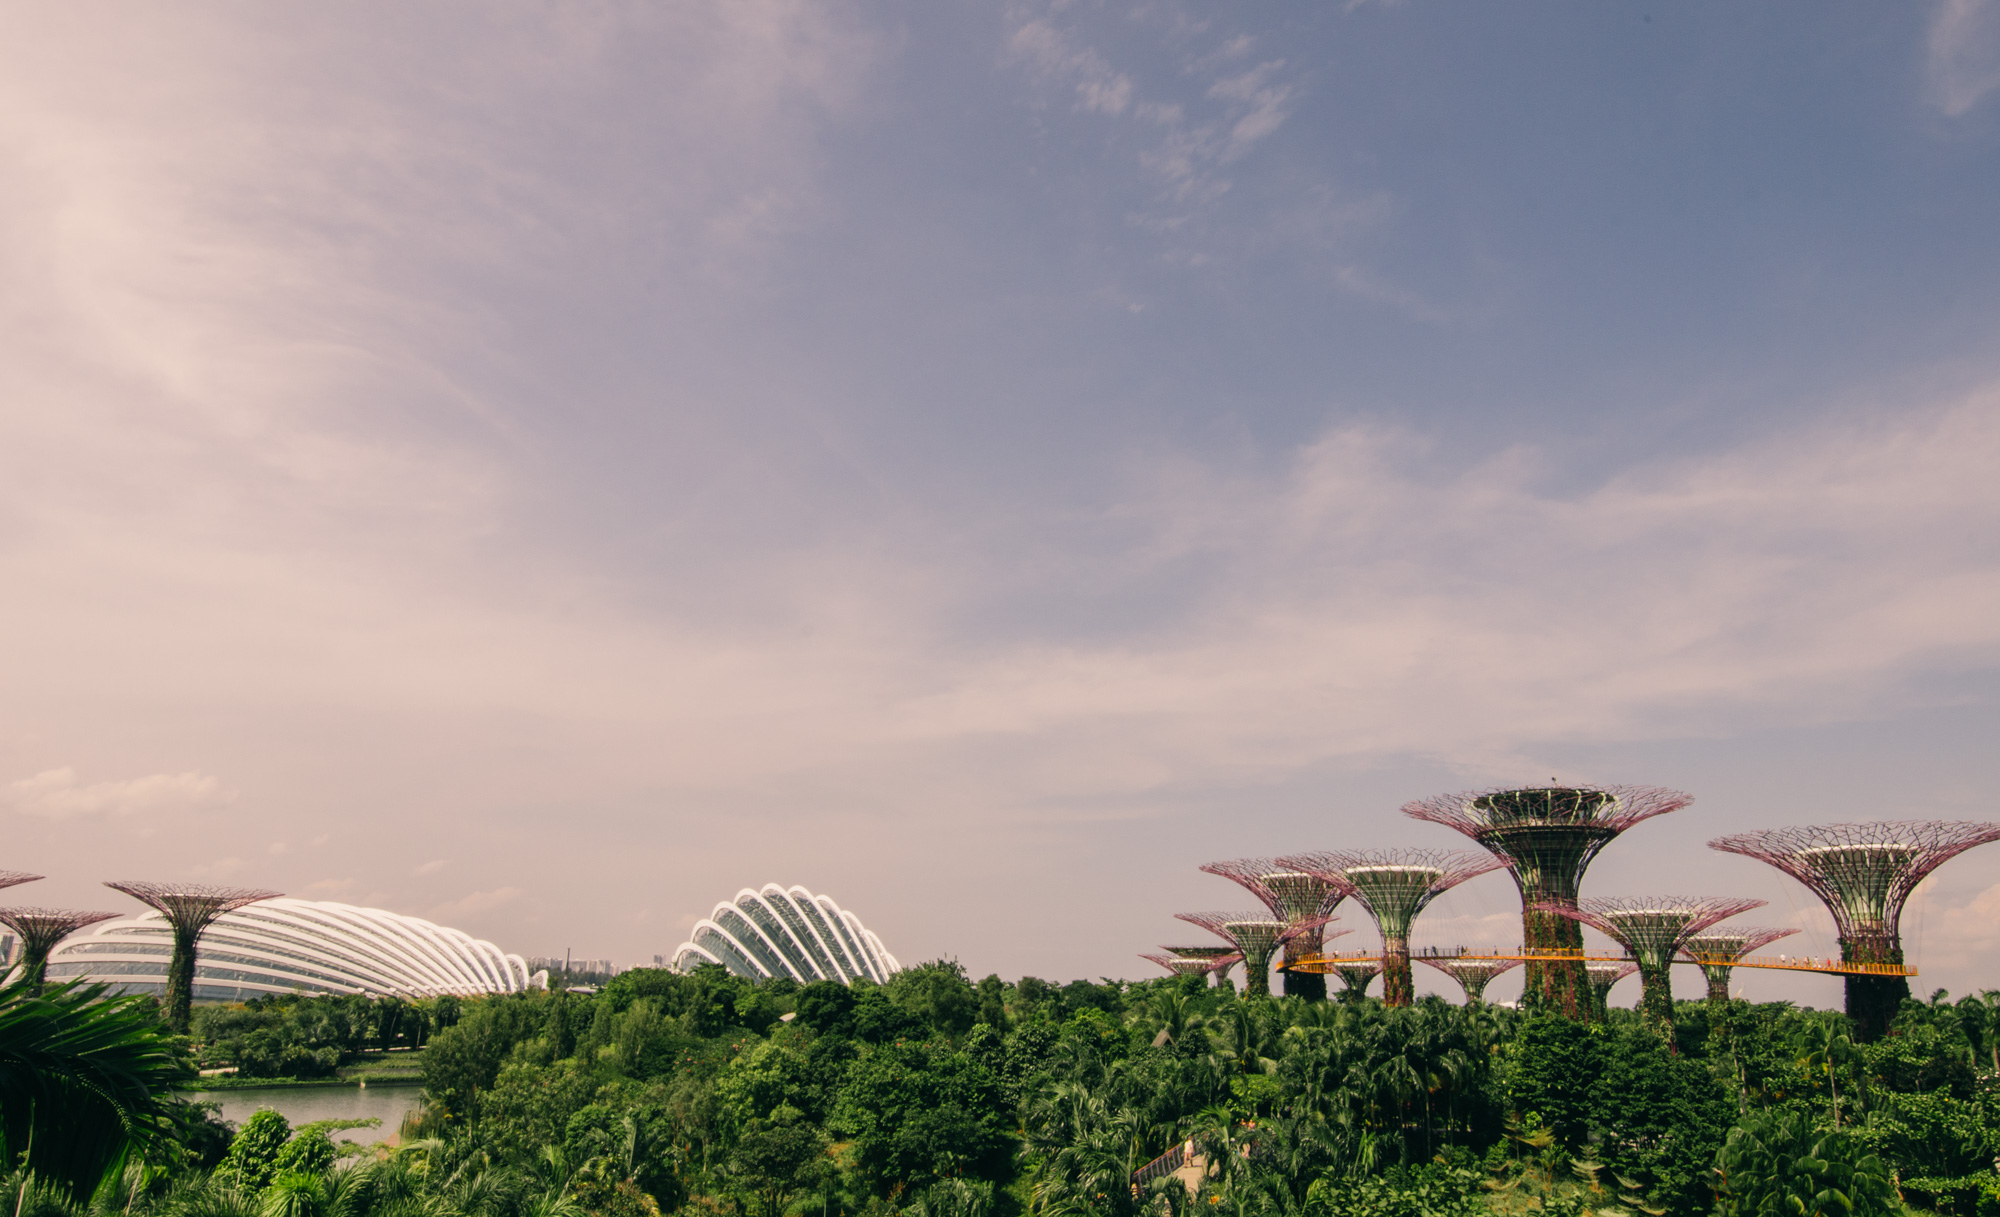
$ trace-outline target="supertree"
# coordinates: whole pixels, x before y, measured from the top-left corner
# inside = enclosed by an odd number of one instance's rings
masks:
[[[1175,914],[1178,918],[1203,927],[1233,943],[1242,956],[1246,968],[1245,997],[1269,996],[1269,973],[1272,956],[1290,937],[1307,929],[1321,929],[1326,919],[1322,917],[1305,922],[1287,922],[1248,912],[1202,912]]]
[[[44,876],[23,872],[0,870],[0,889],[24,883],[42,879]]]
[[[1620,981],[1638,970],[1638,964],[1627,962],[1592,961],[1585,964],[1586,980],[1590,987],[1596,1004],[1601,1008],[1607,1004],[1610,991]]]
[[[1286,866],[1280,861],[1268,858],[1244,858],[1208,863],[1199,868],[1204,872],[1227,878],[1245,887],[1280,920],[1300,923],[1317,920],[1315,927],[1295,934],[1285,943],[1285,963],[1288,967],[1303,957],[1322,952],[1325,938],[1317,927],[1331,920],[1335,908],[1350,892],[1345,886]],[[1283,983],[1285,995],[1323,1001],[1326,995],[1326,983],[1323,973],[1285,970]]]
[[[1227,980],[1229,972],[1243,957],[1233,945],[1202,945],[1198,946],[1164,946],[1160,949],[1178,958],[1206,961],[1212,971],[1218,985]]]
[[[1421,954],[1413,957],[1446,974],[1459,983],[1464,992],[1467,1005],[1476,1005],[1483,1002],[1483,994],[1488,983],[1497,976],[1519,965],[1519,960],[1483,960]]]
[[[1670,1038],[1674,1019],[1670,966],[1685,940],[1718,922],[1764,904],[1761,899],[1713,897],[1616,897],[1585,899],[1573,906],[1546,906],[1548,912],[1594,927],[1621,945],[1637,964],[1642,984],[1641,1017]]]
[[[1213,969],[1213,964],[1209,961],[1142,952],[1141,957],[1162,967],[1175,976],[1194,975],[1204,975]]]
[[[1797,933],[1793,928],[1721,926],[1688,937],[1681,947],[1682,957],[1697,964],[1707,978],[1709,1001],[1726,1002],[1729,998],[1729,983],[1733,967],[1747,954],[1781,938]]]
[[[1395,849],[1374,851],[1326,851],[1289,856],[1281,861],[1295,869],[1322,877],[1330,884],[1344,884],[1352,890],[1354,899],[1372,914],[1382,938],[1384,999],[1389,1006],[1408,1006],[1414,998],[1414,987],[1410,964],[1409,937],[1414,918],[1437,896],[1469,878],[1500,868],[1500,860],[1486,855],[1415,849]]]
[[[1442,795],[1404,805],[1403,814],[1455,829],[1491,852],[1512,872],[1523,901],[1523,944],[1526,951],[1572,954],[1579,958],[1529,959],[1525,972],[1523,1005],[1572,1017],[1596,1017],[1603,1008],[1595,1003],[1582,971],[1582,927],[1567,918],[1539,910],[1547,904],[1574,905],[1584,873],[1599,852],[1625,830],[1643,820],[1687,806],[1693,797],[1677,791],[1639,786],[1547,786]]]
[[[1343,1001],[1358,1002],[1365,998],[1367,989],[1377,975],[1383,971],[1383,961],[1379,958],[1336,961],[1333,965],[1333,970],[1343,981],[1343,991],[1340,996]]]
[[[198,940],[203,931],[222,914],[255,902],[276,897],[280,892],[199,884],[168,884],[139,881],[107,881],[105,885],[135,898],[160,912],[172,930],[173,948],[166,979],[164,1003],[168,1026],[177,1034],[188,1033]]]
[[[1834,920],[1844,963],[1883,968],[1878,974],[1859,971],[1845,976],[1846,1009],[1860,1039],[1869,1041],[1886,1033],[1890,1020],[1910,993],[1907,977],[1899,972],[1905,961],[1900,936],[1900,916],[1910,892],[1936,868],[1966,849],[2000,839],[2000,824],[1975,822],[1903,821],[1789,827],[1724,836],[1708,843],[1712,849],[1742,854],[1766,862],[1801,882],[1825,903]]]
[[[66,910],[35,907],[0,908],[0,922],[15,931],[22,943],[22,953],[19,963],[19,977],[39,993],[43,982],[48,956],[56,944],[80,927],[114,917],[116,913]]]

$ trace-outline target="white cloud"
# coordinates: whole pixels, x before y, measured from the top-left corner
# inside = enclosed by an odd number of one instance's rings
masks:
[[[424,914],[427,918],[440,924],[456,928],[459,921],[491,913],[515,902],[524,894],[524,889],[509,886],[491,890],[474,892],[456,900],[437,905]]]
[[[197,772],[163,773],[131,779],[84,783],[71,767],[46,770],[10,784],[0,799],[0,806],[25,814],[53,818],[96,815],[159,815],[224,804],[233,798],[216,777]]]
[[[2000,84],[2000,4],[1992,0],[1940,0],[1933,13],[1928,34],[1928,82],[1933,102],[1947,116],[1956,118],[1967,114]]]

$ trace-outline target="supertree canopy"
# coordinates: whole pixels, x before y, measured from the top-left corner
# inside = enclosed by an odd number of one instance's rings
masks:
[[[1626,829],[1643,820],[1684,807],[1692,801],[1691,795],[1661,788],[1630,786],[1555,786],[1447,794],[1404,805],[1404,814],[1455,829],[1490,851],[1512,872],[1523,899],[1523,945],[1528,952],[1582,953],[1581,927],[1571,919],[1543,910],[1546,905],[1575,905],[1585,870],[1600,851]],[[1528,960],[1522,1003],[1576,1017],[1601,1013],[1587,985],[1580,959]]]
[[[20,978],[39,991],[50,952],[56,944],[80,927],[115,917],[116,913],[64,910],[36,907],[0,908],[0,921],[20,935],[23,951],[19,963]]]
[[[23,872],[0,870],[0,889],[45,878],[44,876]]]
[[[1204,961],[1220,982],[1227,979],[1230,969],[1243,959],[1241,953],[1232,945],[1201,945],[1197,946],[1162,946],[1162,950],[1177,958]]]
[[[1178,918],[1203,927],[1233,943],[1242,956],[1246,969],[1245,996],[1268,996],[1271,957],[1289,937],[1306,929],[1320,929],[1326,918],[1319,918],[1308,923],[1281,921],[1257,913],[1241,912],[1176,913]]]
[[[1350,892],[1344,885],[1286,866],[1283,862],[1268,858],[1243,858],[1204,864],[1200,870],[1239,882],[1270,910],[1273,916],[1288,923],[1318,920],[1316,926],[1293,935],[1285,944],[1285,962],[1289,965],[1303,956],[1321,953],[1325,939],[1318,927],[1331,919],[1335,908]],[[1284,972],[1284,994],[1322,1001],[1326,995],[1324,976],[1315,972]]]
[[[1519,960],[1489,960],[1458,958],[1447,956],[1417,955],[1415,958],[1453,978],[1463,989],[1467,1004],[1474,1005],[1481,1003],[1486,986],[1495,977],[1519,965]]]
[[[1689,936],[1682,944],[1681,956],[1699,965],[1708,981],[1708,1000],[1718,1002],[1727,1002],[1729,982],[1734,965],[1747,954],[1781,938],[1797,933],[1793,928],[1721,926]]]
[[[1415,849],[1395,849],[1380,851],[1326,851],[1290,856],[1281,861],[1299,870],[1321,876],[1331,884],[1345,884],[1376,921],[1383,943],[1384,1000],[1391,1006],[1408,1006],[1414,998],[1408,939],[1414,919],[1437,896],[1469,878],[1500,868],[1500,860],[1486,855]]]
[[[1910,892],[1937,867],[1963,851],[2000,838],[2000,824],[1978,822],[1900,821],[1802,826],[1734,834],[1709,842],[1712,849],[1748,855],[1782,870],[1806,886],[1825,903],[1836,924],[1843,960],[1851,964],[1901,967],[1904,961],[1899,918]],[[1899,973],[1871,974],[1860,972],[1846,975],[1846,1007],[1861,1039],[1873,1039],[1885,1034],[1890,1020],[1910,992],[1907,978]]]
[[[1343,983],[1342,1000],[1357,1002],[1365,997],[1367,989],[1376,976],[1383,971],[1383,961],[1379,958],[1337,961],[1332,967]]]
[[[1596,928],[1624,947],[1638,967],[1642,985],[1641,1017],[1663,1030],[1671,1030],[1673,1019],[1670,965],[1687,938],[1727,918],[1763,905],[1765,901],[1748,898],[1706,897],[1619,897],[1615,898],[1589,898],[1571,906],[1549,906],[1550,912]]]
[[[1213,961],[1150,953],[1142,953],[1141,957],[1162,967],[1174,975],[1204,975],[1214,969]]]
[[[173,931],[173,951],[166,978],[164,1004],[169,1027],[178,1034],[188,1033],[197,945],[200,935],[217,917],[234,909],[282,894],[274,891],[246,889],[200,884],[167,884],[138,881],[107,881],[105,885],[141,901],[160,912]]]
[[[1618,982],[1638,970],[1637,963],[1594,961],[1585,964],[1586,981],[1590,986],[1596,1002],[1600,1007],[1605,1005],[1611,990]]]

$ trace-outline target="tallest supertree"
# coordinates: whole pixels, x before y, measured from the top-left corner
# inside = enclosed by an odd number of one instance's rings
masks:
[[[1582,955],[1582,925],[1548,909],[1576,904],[1584,872],[1600,851],[1634,823],[1688,806],[1693,796],[1652,786],[1576,786],[1505,789],[1445,795],[1406,804],[1403,814],[1456,829],[1498,857],[1513,876],[1523,899],[1523,944],[1527,951],[1567,951]],[[1576,1017],[1594,1016],[1599,1011],[1580,958],[1527,961],[1523,1004]]]
[[[173,943],[163,999],[168,1026],[177,1034],[186,1034],[189,1028],[197,945],[201,933],[220,915],[252,903],[277,896],[279,892],[195,884],[164,884],[139,881],[109,881],[104,885],[125,893],[159,911],[171,929]]]
[[[1900,968],[1904,962],[1899,919],[1910,892],[1935,869],[1964,850],[2000,839],[2000,823],[1905,821],[1802,826],[1735,834],[1709,842],[1712,849],[1742,854],[1773,865],[1802,883],[1824,902],[1834,919],[1844,963]],[[1910,990],[1906,975],[1886,970],[1882,974],[1850,973],[1845,976],[1846,1008],[1860,1039],[1880,1038]]]

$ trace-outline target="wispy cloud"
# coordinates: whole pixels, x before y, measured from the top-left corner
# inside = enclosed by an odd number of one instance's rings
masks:
[[[89,783],[82,781],[74,769],[65,767],[43,771],[10,784],[0,798],[0,806],[29,815],[53,818],[99,815],[165,814],[226,803],[233,797],[215,776],[194,772],[155,774],[137,778]],[[273,846],[272,852],[280,852],[283,846]]]
[[[1945,115],[1956,118],[1966,115],[2000,85],[2000,4],[1992,0],[1939,0],[1933,12],[1928,33],[1928,83],[1933,101]]]

